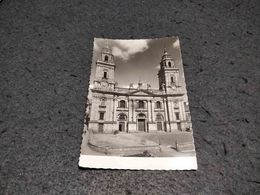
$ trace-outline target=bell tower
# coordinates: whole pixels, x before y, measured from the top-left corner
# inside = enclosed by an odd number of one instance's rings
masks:
[[[96,71],[94,83],[94,87],[97,88],[110,89],[114,89],[115,84],[114,77],[115,68],[114,57],[112,53],[112,50],[108,47],[108,43],[101,51],[100,57],[99,58],[96,62]]]
[[[160,69],[158,73],[159,85],[159,89],[164,91],[168,93],[172,93],[176,92],[177,88],[180,87],[179,84],[179,69],[177,68],[171,55],[169,55],[165,48],[164,50],[164,53],[161,59],[160,65]]]

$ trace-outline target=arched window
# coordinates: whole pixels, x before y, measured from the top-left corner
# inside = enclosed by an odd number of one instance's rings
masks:
[[[126,106],[126,102],[124,100],[120,100],[119,103],[119,107],[121,108],[125,108]]]
[[[144,101],[140,100],[138,103],[138,107],[140,108],[144,108]]]
[[[168,66],[171,67],[171,62],[168,62]]]
[[[103,78],[106,79],[107,79],[107,72],[105,70],[103,73]]]
[[[158,101],[156,103],[156,108],[160,109],[161,107],[161,103],[162,102]]]
[[[123,120],[124,122],[127,118],[125,114],[121,113],[120,115],[119,113],[118,120]]]
[[[108,56],[106,55],[104,59],[105,62],[109,61],[108,60]]]
[[[141,118],[145,119],[146,117],[146,115],[142,113],[140,113],[139,115],[138,113],[138,118]]]
[[[176,79],[174,75],[171,75],[170,79],[171,77],[171,84],[175,84],[176,83]]]

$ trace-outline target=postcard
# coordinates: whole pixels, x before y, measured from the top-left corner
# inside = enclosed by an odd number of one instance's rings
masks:
[[[88,92],[88,96],[86,104],[86,111],[82,139],[81,152],[79,160],[79,166],[85,168],[126,169],[157,170],[197,170],[197,164],[192,125],[183,67],[180,45],[180,41],[178,37],[167,37],[169,38],[151,39],[135,39],[131,40],[95,38],[93,46],[93,54]]]

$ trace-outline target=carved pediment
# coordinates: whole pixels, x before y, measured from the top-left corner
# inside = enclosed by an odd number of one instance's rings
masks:
[[[130,95],[144,96],[148,96],[153,95],[153,93],[147,90],[138,90],[130,92]]]

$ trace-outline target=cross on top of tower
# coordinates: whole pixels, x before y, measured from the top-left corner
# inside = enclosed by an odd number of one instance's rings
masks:
[[[105,48],[109,49],[108,39],[107,41],[106,39],[106,43]]]
[[[102,53],[112,54],[112,51],[110,47],[109,46],[108,40],[106,40],[105,43],[105,45],[102,49]]]
[[[164,55],[168,55],[168,53],[166,49],[166,47],[164,47]]]

